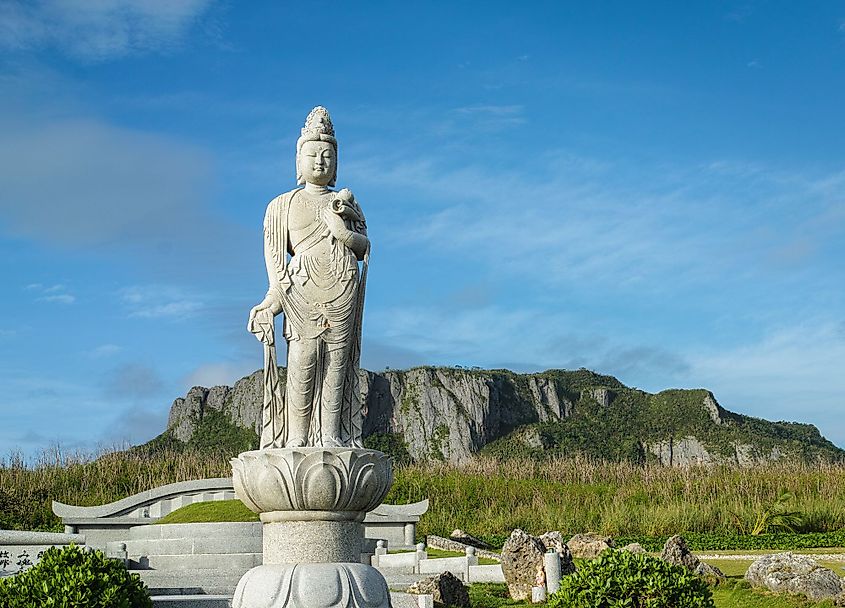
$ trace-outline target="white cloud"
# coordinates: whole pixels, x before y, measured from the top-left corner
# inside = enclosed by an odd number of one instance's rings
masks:
[[[27,2],[13,0],[0,4],[0,46],[13,51],[26,51],[43,47],[57,47],[76,57],[88,60],[103,60],[143,51],[167,51],[179,45],[195,22],[206,12],[210,4],[209,0],[47,0]]]
[[[46,286],[40,283],[33,283],[26,286],[24,290],[35,292],[40,295],[34,300],[37,302],[67,304],[66,305],[72,304],[76,301],[76,297],[72,294],[66,292],[65,286],[61,284],[57,284],[50,286]]]
[[[76,296],[69,294],[58,294],[54,295],[50,295],[44,296],[37,298],[37,301],[50,303],[73,304],[76,300]]]
[[[149,319],[182,319],[192,317],[203,309],[203,304],[194,296],[190,295],[182,289],[174,286],[147,285],[145,286],[132,286],[120,290],[118,296],[127,308],[129,317]]]

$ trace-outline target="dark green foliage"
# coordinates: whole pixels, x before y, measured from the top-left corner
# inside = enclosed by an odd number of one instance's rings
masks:
[[[791,533],[763,534],[754,536],[733,534],[684,532],[683,536],[690,550],[695,551],[762,550],[783,551],[817,548],[836,548],[845,547],[845,530],[835,532]],[[635,536],[627,535],[614,538],[617,548],[632,543],[638,543],[648,552],[660,552],[669,536]],[[507,534],[476,535],[494,549],[501,549],[508,538]]]
[[[654,557],[616,550],[607,550],[594,560],[584,562],[575,574],[563,577],[560,590],[549,598],[547,608],[713,608],[712,594],[704,580],[685,568],[673,565]]]
[[[409,464],[412,460],[407,448],[407,444],[400,433],[376,433],[364,438],[364,445],[366,448],[380,451],[390,456],[393,460],[395,465],[400,465]]]
[[[170,430],[166,431],[144,444],[130,449],[131,452],[154,455],[164,451],[175,452],[185,452],[194,451],[202,453],[215,452],[233,456],[245,451],[258,449],[259,436],[251,429],[246,429],[233,423],[226,413],[212,409],[207,409],[200,420],[196,424],[195,430],[189,441],[185,443],[175,438]]]
[[[845,546],[845,529],[836,532],[790,533],[782,533],[753,535],[744,535],[686,532],[682,534],[689,548],[693,551],[757,550],[786,551],[815,548],[836,548]],[[645,550],[653,552],[662,550],[668,536],[653,537],[645,536],[624,536],[616,539],[616,546],[622,546],[635,542],[641,544]]]
[[[0,488],[0,529],[19,530],[28,530],[63,531],[63,527],[49,510],[41,507],[39,503],[37,507],[17,499],[11,494]],[[43,488],[36,496],[43,504],[49,502],[49,497]]]
[[[28,570],[12,577],[0,579],[0,605],[4,608],[30,608],[34,607],[55,608],[152,608],[152,602],[145,586],[137,574],[130,574],[121,562],[107,558],[101,551],[85,551],[76,546],[72,545],[61,549],[53,547],[45,552],[40,562]]]
[[[673,389],[651,394],[624,386],[613,378],[583,370],[576,382],[570,375],[578,372],[545,372],[540,375],[550,377],[562,383],[561,396],[574,404],[572,416],[559,420],[525,425],[489,444],[481,452],[497,458],[531,457],[539,459],[577,454],[617,462],[645,463],[656,459],[645,446],[663,441],[695,437],[713,454],[731,460],[736,458],[736,444],[752,446],[753,454],[762,459],[767,458],[774,448],[791,460],[808,463],[823,460],[838,462],[845,460],[845,453],[823,437],[814,425],[783,422],[772,422],[729,412],[719,407],[718,412],[722,424],[715,424],[703,404],[712,395],[704,389],[687,390]],[[593,389],[607,389],[612,400],[608,407],[598,403],[593,396]],[[543,448],[528,446],[522,439],[530,428],[539,437]],[[593,385],[585,384],[591,380],[601,380]]]
[[[206,409],[193,435],[187,444],[187,448],[202,451],[216,450],[224,452],[233,456],[245,451],[257,449],[259,440],[257,434],[251,429],[245,429],[234,424],[226,414],[213,409]]]

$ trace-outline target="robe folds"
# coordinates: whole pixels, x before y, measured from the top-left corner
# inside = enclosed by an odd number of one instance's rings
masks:
[[[288,213],[291,203],[301,190],[297,189],[274,198],[268,205],[264,222],[264,251],[269,283],[269,293],[280,301],[284,318],[284,336],[286,340],[318,340],[318,352],[308,445],[322,446],[321,415],[324,405],[322,384],[327,363],[326,350],[348,350],[349,356],[343,375],[343,385],[339,395],[341,416],[339,441],[345,446],[362,448],[362,405],[360,401],[359,378],[362,315],[369,257],[368,249],[360,267],[354,253],[327,233],[327,227],[317,218],[297,243],[292,243],[288,223]],[[288,413],[279,381],[272,319],[269,319],[270,344],[265,344],[264,403],[262,419],[261,448],[285,447]],[[324,239],[330,239],[330,255],[309,255],[312,246]],[[366,235],[366,226],[363,221],[347,221],[347,228]]]

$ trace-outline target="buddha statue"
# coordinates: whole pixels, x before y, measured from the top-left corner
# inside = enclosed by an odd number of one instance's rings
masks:
[[[260,449],[288,447],[361,447],[361,407],[358,386],[362,314],[370,244],[362,211],[349,189],[334,191],[337,172],[337,143],[331,118],[325,108],[318,106],[308,115],[296,147],[297,188],[276,197],[269,203],[264,220],[264,255],[270,286],[263,300],[251,310],[247,328],[265,345],[264,403]],[[274,318],[281,313],[284,319],[283,336],[287,343],[287,379],[283,395],[277,367]]]

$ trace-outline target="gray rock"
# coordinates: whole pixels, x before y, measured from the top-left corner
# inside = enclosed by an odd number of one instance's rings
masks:
[[[591,533],[585,534],[575,534],[567,543],[568,546],[574,558],[587,558],[591,559],[596,557],[606,549],[615,547],[613,539],[609,537]]]
[[[673,564],[682,566],[690,570],[694,570],[699,566],[700,560],[689,549],[684,538],[679,535],[675,535],[667,539],[660,557],[665,561]]]
[[[520,601],[531,600],[531,588],[536,585],[540,577],[545,581],[543,555],[545,551],[543,544],[535,537],[519,529],[515,529],[508,538],[502,550],[502,570],[512,599]]]
[[[573,556],[568,546],[563,540],[561,533],[558,531],[551,531],[543,534],[538,539],[546,552],[553,550],[559,554],[560,558],[560,575],[567,575],[575,572],[576,568],[573,560]]]
[[[197,425],[203,416],[205,400],[208,394],[208,389],[201,387],[192,387],[185,397],[176,399],[171,407],[168,422],[168,428],[179,441],[188,442],[193,435]]]
[[[455,529],[450,535],[450,540],[462,543],[462,544],[472,546],[480,549],[484,549],[488,550],[491,549],[490,545],[460,529]]]
[[[831,570],[821,566],[811,557],[789,552],[763,556],[753,562],[744,576],[753,586],[767,589],[774,592],[784,592],[804,595],[813,601],[836,598],[845,592],[842,580]]]
[[[556,551],[560,557],[560,575],[569,575],[576,571],[571,552],[558,531],[548,532],[539,537],[535,537],[517,528],[511,533],[502,550],[501,559],[502,570],[511,596],[514,600],[526,601],[531,599],[531,588],[546,581],[544,554],[548,551]]]
[[[721,570],[702,561],[690,551],[684,538],[678,534],[667,539],[660,557],[667,562],[684,567],[707,579],[712,582],[716,582],[726,580],[726,577]]]
[[[411,594],[422,595],[432,595],[435,605],[452,606],[464,608],[469,608],[470,604],[468,592],[462,582],[450,572],[444,572],[439,574],[422,579],[412,584],[406,591]]]
[[[631,543],[621,548],[621,550],[636,554],[645,554],[647,553],[643,547],[638,543]]]

